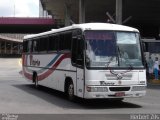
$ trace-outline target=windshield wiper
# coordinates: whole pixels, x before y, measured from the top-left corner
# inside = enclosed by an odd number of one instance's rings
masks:
[[[106,66],[107,70],[109,66],[114,57],[113,55],[109,60]]]
[[[120,57],[121,59],[121,52],[119,46],[117,44],[117,48],[118,54]]]
[[[117,49],[118,53],[117,57],[118,61],[118,66],[120,66],[120,61],[119,57],[122,58],[121,56],[121,52],[118,45],[117,44]]]

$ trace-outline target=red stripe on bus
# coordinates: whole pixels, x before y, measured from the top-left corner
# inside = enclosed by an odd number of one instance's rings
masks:
[[[23,73],[26,78],[30,80],[32,80],[32,74],[26,72],[24,66],[25,65],[27,65],[27,56],[23,54],[22,57],[22,59],[23,63],[22,61],[23,69]]]
[[[24,67],[23,70],[24,72],[23,73],[26,78],[30,80],[32,80],[32,74],[26,72]]]
[[[70,54],[64,54],[64,55],[60,57],[56,63],[52,65],[54,66],[50,67],[52,68],[50,69],[41,75],[38,76],[38,79],[39,81],[44,79],[48,77],[51,73],[53,73],[58,66],[64,59],[69,58],[70,58]]]

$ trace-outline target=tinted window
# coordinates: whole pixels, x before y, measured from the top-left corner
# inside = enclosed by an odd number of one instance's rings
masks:
[[[48,49],[49,51],[53,51],[57,50],[57,41],[56,36],[49,36],[49,42]]]
[[[60,36],[59,43],[59,50],[65,50],[65,44],[64,41],[65,43],[64,34],[61,34]]]
[[[43,37],[45,38],[39,38],[41,39],[37,42],[39,42],[38,49],[40,52],[45,51],[47,51],[48,44],[48,40],[47,37]]]
[[[72,37],[72,33],[66,33],[65,36],[65,42],[66,48],[64,49],[71,50],[71,43]]]
[[[71,44],[72,34],[70,33],[65,33],[60,35],[59,44],[59,50],[70,50],[71,48]]]
[[[32,48],[33,46],[32,50],[33,48],[33,52],[38,52],[38,44],[37,40],[34,40],[32,43]]]
[[[159,53],[160,51],[160,43],[156,42],[152,42],[154,43],[148,43],[148,52],[153,53]]]
[[[28,41],[27,44],[27,52],[30,52],[28,53],[32,52],[32,41]]]

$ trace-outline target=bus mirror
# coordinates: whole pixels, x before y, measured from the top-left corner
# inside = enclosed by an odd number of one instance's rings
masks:
[[[78,40],[82,40],[82,36],[78,36],[78,38],[77,36]]]
[[[83,62],[84,64],[84,60],[82,55],[78,55],[77,58],[77,63],[80,65],[84,65]]]
[[[82,65],[83,67],[84,63],[83,59],[77,59],[77,63],[78,65]]]
[[[86,63],[88,67],[90,64],[90,60],[88,56],[86,56]]]

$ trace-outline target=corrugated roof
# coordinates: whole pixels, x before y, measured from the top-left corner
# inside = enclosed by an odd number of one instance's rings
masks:
[[[26,18],[28,17],[0,17],[0,25],[33,25],[31,24],[36,25],[51,25],[55,24],[55,20],[51,18],[42,18],[30,17]]]

